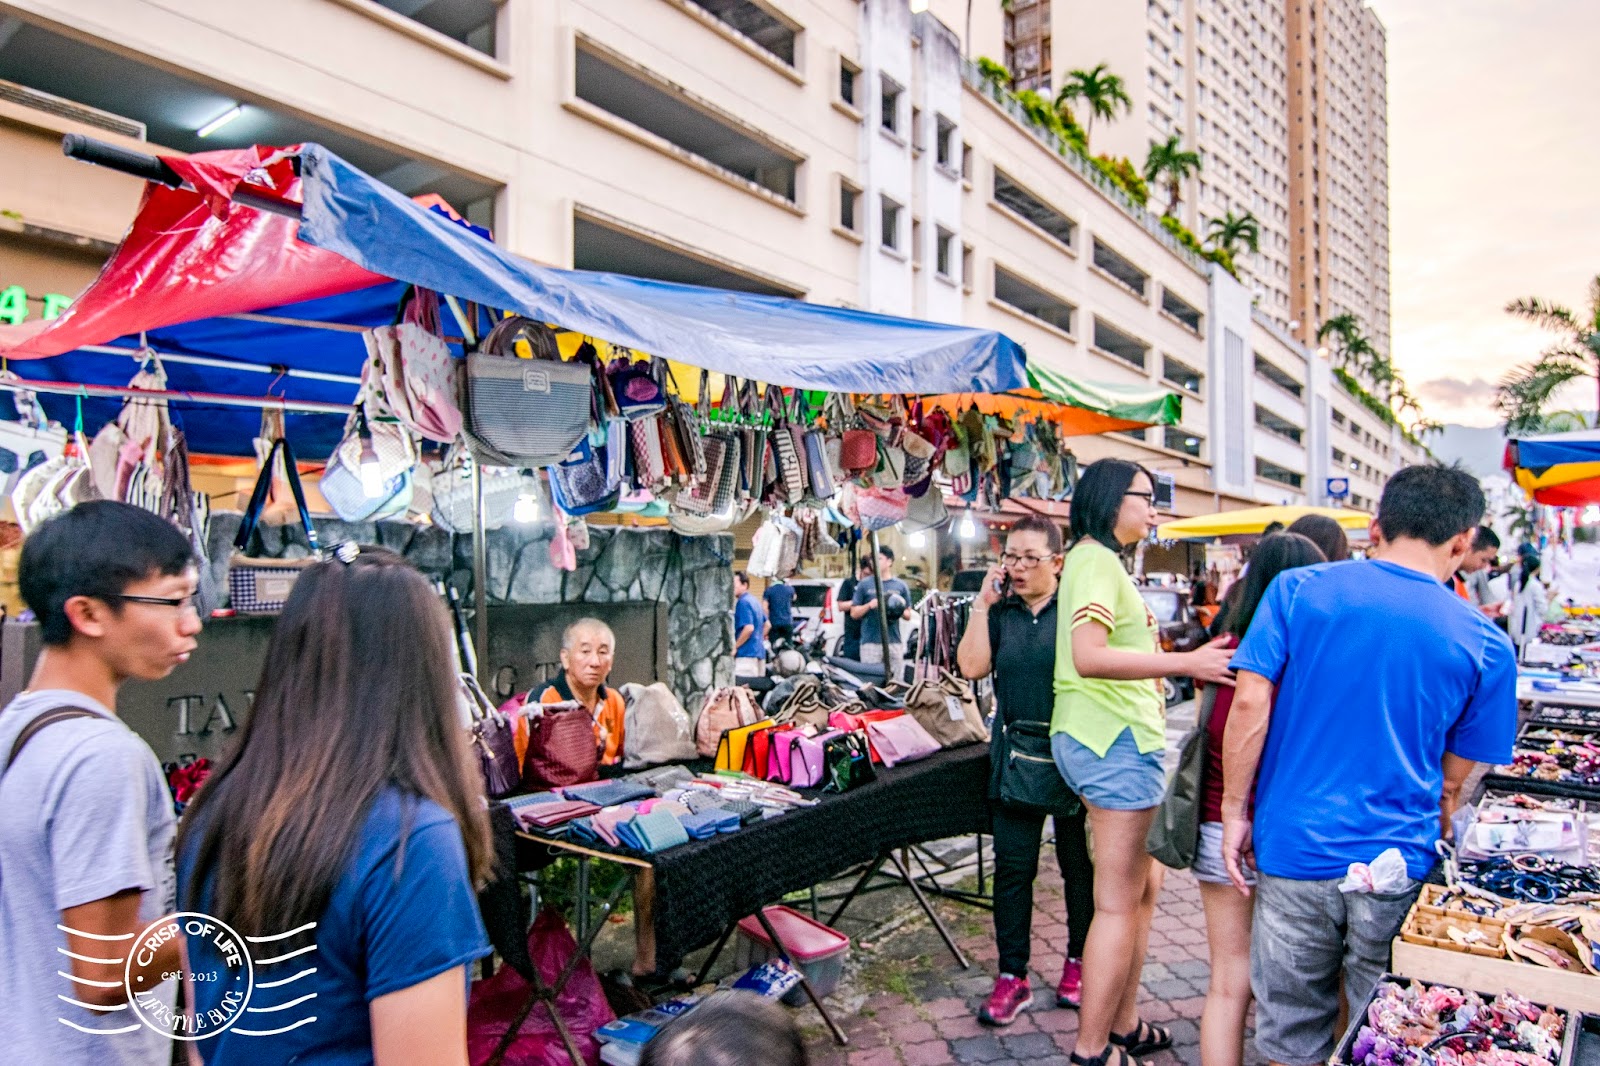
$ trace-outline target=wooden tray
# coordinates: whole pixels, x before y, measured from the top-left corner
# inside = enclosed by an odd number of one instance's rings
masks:
[[[1411,943],[1397,937],[1392,942],[1392,971],[1397,975],[1460,988],[1512,990],[1535,1002],[1571,1010],[1600,1013],[1600,978],[1584,973],[1564,972],[1529,963],[1501,958],[1488,958],[1455,950],[1448,951],[1426,945]]]
[[[1401,927],[1400,936],[1406,942],[1452,952],[1467,953],[1488,958],[1502,959],[1507,957],[1504,941],[1507,923],[1502,919],[1478,915],[1464,909],[1441,905],[1441,899],[1447,892],[1442,886],[1427,884]],[[1473,943],[1461,943],[1449,937],[1447,930],[1452,927],[1464,933],[1478,932],[1481,938]]]

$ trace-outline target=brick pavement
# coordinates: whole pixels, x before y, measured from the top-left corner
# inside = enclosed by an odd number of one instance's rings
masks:
[[[829,1000],[830,1009],[851,1040],[845,1049],[835,1045],[813,1007],[798,1012],[814,1066],[934,1066],[945,1063],[1037,1063],[1046,1066],[1068,1066],[1079,1020],[1075,1010],[1055,1008],[1053,991],[1061,969],[1066,938],[1061,884],[1053,852],[1047,848],[1036,885],[1032,970],[1035,1004],[1010,1027],[996,1030],[978,1024],[975,1013],[992,987],[996,954],[988,912],[941,900],[937,909],[974,965],[962,972],[922,915],[876,943],[856,944],[846,980]],[[1153,922],[1140,999],[1144,1018],[1171,1028],[1175,1049],[1149,1058],[1150,1066],[1198,1066],[1198,1026],[1210,972],[1198,887],[1189,872],[1170,872]],[[1259,1066],[1261,1060],[1247,1040],[1246,1066]],[[861,936],[845,922],[845,932]]]

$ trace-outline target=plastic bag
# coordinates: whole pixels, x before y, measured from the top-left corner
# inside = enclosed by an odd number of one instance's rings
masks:
[[[1388,848],[1370,863],[1351,863],[1346,877],[1339,887],[1341,893],[1397,893],[1406,889],[1410,881],[1404,857],[1397,848]]]
[[[532,986],[508,964],[492,977],[472,983],[468,1009],[468,1053],[472,1066],[482,1066],[489,1061],[502,1037],[517,1019],[532,993]],[[586,1064],[598,1065],[600,1045],[593,1032],[616,1018],[588,958],[580,961],[555,1004]],[[570,1066],[566,1050],[544,1003],[535,1003],[502,1060],[503,1066]],[[528,951],[545,985],[552,986],[578,947],[560,914],[546,907],[536,918],[528,936]]]

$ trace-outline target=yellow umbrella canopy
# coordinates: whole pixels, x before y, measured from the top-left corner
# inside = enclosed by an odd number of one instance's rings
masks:
[[[1234,510],[1169,522],[1158,527],[1157,535],[1164,540],[1203,539],[1232,535],[1260,533],[1273,522],[1281,522],[1286,526],[1306,515],[1321,515],[1334,519],[1343,529],[1360,531],[1368,529],[1373,516],[1360,510],[1301,506],[1278,505]]]

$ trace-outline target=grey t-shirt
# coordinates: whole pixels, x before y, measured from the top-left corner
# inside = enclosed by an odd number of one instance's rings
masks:
[[[59,927],[63,910],[134,889],[141,890],[140,919],[146,925],[172,912],[175,898],[172,851],[176,822],[161,768],[150,747],[104,707],[78,692],[46,690],[22,693],[0,713],[0,765],[23,728],[39,714],[66,705],[96,712],[98,717],[59,721],[36,733],[0,780],[0,1004],[0,1046],[7,1062],[107,1063],[113,1066],[165,1066],[171,1055],[171,1041],[140,1023],[129,1007],[98,1014],[60,998],[81,999],[66,956],[67,938]],[[132,942],[106,943],[104,957],[124,957]],[[168,981],[157,991],[170,1008],[177,983]]]

